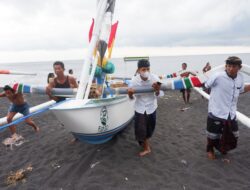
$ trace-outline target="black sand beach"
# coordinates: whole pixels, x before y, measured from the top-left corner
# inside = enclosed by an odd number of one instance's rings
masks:
[[[70,190],[77,189],[97,190],[138,189],[201,190],[224,190],[228,189],[239,190],[250,190],[250,129],[239,123],[240,133],[238,148],[230,152],[227,157],[231,160],[230,163],[223,162],[222,157],[218,155],[218,159],[212,161],[207,159],[205,150],[206,142],[205,132],[207,111],[207,100],[201,98],[199,94],[193,91],[191,95],[191,101],[192,103],[186,111],[179,111],[183,106],[183,101],[181,95],[178,91],[172,92],[167,92],[165,96],[159,99],[158,117],[156,130],[152,139],[151,138],[152,153],[142,158],[138,156],[140,148],[134,139],[133,122],[121,133],[109,142],[99,145],[92,145],[84,143],[69,144],[72,138],[71,134],[65,130],[50,111],[39,116],[32,117],[40,128],[40,132],[36,135],[31,127],[21,124],[18,127],[18,132],[25,138],[26,142],[20,146],[14,146],[12,150],[1,143],[0,148],[0,190],[13,189],[47,189]],[[27,174],[24,182],[19,181],[14,185],[6,186],[6,180],[11,171],[16,171],[31,165],[34,169]],[[250,116],[250,105],[249,107],[250,94],[242,94],[239,100],[238,110],[246,115]],[[27,97],[28,102],[33,105],[46,101],[48,97],[38,96]],[[0,117],[5,116],[9,104],[4,97],[0,101]],[[10,134],[8,129],[0,133],[0,138],[1,142]]]

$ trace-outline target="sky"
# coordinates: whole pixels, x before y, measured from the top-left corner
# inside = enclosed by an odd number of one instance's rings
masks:
[[[196,0],[157,0],[153,1],[147,0],[117,0],[113,20],[119,22],[113,54],[113,57],[134,56],[154,56],[175,55],[198,54],[225,53],[250,53],[250,0],[204,0],[200,1]],[[87,53],[88,43],[88,33],[92,18],[96,16],[96,1],[90,0],[0,0],[0,62],[36,61],[74,59],[84,59]]]

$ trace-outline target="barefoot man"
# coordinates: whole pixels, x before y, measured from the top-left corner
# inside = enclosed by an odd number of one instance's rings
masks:
[[[138,67],[136,76],[133,77],[131,81],[130,87],[128,91],[129,98],[133,99],[134,90],[133,87],[136,86],[146,86],[150,85],[155,89],[155,93],[135,95],[136,100],[135,101],[135,133],[136,139],[143,149],[139,154],[139,156],[144,156],[150,153],[151,149],[149,143],[149,138],[152,137],[155,128],[156,122],[156,118],[157,100],[156,96],[160,95],[159,94],[160,86],[159,80],[160,81],[159,77],[155,75],[150,73],[150,64],[148,60],[143,59],[138,61]]]
[[[26,116],[30,113],[29,110],[29,106],[27,102],[25,101],[22,93],[16,93],[14,89],[7,85],[2,89],[5,91],[0,94],[0,97],[7,97],[12,104],[10,106],[7,116],[7,122],[10,123],[11,123],[14,116],[18,113],[20,113]],[[36,132],[40,131],[39,130],[39,129],[35,124],[31,118],[30,117],[24,120],[29,125],[33,127]],[[13,125],[9,127],[10,130],[12,135],[16,134],[16,129],[15,125]]]
[[[185,78],[190,76],[191,75],[196,76],[196,74],[192,72],[188,71],[187,70],[187,63],[182,63],[182,70],[180,71],[179,72],[181,78]],[[190,100],[191,89],[190,88],[188,89],[181,89],[180,92],[182,93],[183,99],[185,104],[189,104],[190,103],[189,99]]]
[[[208,109],[207,128],[207,153],[209,159],[215,159],[214,147],[216,149],[224,155],[230,150],[236,148],[239,135],[238,126],[236,118],[237,103],[240,92],[241,93],[250,91],[250,85],[244,85],[243,75],[239,72],[242,66],[241,67],[242,62],[241,59],[235,56],[231,56],[226,60],[225,71],[216,73],[208,79],[208,80],[205,84],[205,88],[211,88],[211,92],[210,96]]]

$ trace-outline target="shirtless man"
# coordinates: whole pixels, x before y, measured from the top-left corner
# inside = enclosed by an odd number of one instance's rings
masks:
[[[26,116],[30,113],[29,110],[29,106],[27,102],[25,101],[22,93],[15,93],[15,90],[10,87],[11,86],[6,85],[3,89],[5,91],[0,94],[0,97],[7,97],[12,104],[11,105],[8,111],[7,118],[7,122],[10,123],[11,123],[14,116],[18,113],[20,113]],[[29,125],[33,127],[36,132],[40,131],[39,130],[39,129],[35,124],[31,118],[30,117],[24,120]],[[16,129],[15,125],[13,125],[9,127],[10,130],[12,135],[14,135],[16,133]]]
[[[182,63],[182,70],[180,71],[179,72],[181,78],[185,78],[190,76],[191,75],[195,76],[196,74],[192,72],[185,70],[187,69],[187,65],[186,63]],[[180,91],[182,94],[185,105],[186,104],[191,103],[189,102],[191,91],[190,87],[189,89],[181,89]]]

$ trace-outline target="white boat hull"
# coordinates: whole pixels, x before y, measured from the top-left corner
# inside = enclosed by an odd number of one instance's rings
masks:
[[[56,116],[63,124],[77,139],[93,144],[99,144],[105,142],[109,140],[116,134],[127,126],[132,119],[134,115],[134,101],[132,101],[126,96],[117,96],[112,98],[98,99],[92,99],[84,100],[72,99],[52,108],[52,110]]]

